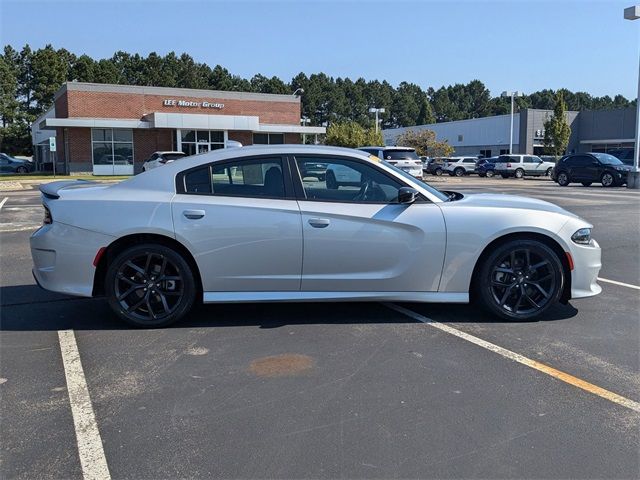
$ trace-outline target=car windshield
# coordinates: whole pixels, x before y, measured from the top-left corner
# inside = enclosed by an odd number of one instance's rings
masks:
[[[596,157],[601,163],[611,165],[624,165],[624,163],[617,158],[609,154],[601,153],[592,153],[592,155]]]
[[[390,149],[383,150],[384,160],[420,160],[415,150],[408,150],[400,149],[396,150]]]
[[[410,174],[397,167],[386,161],[382,161],[385,165],[401,175],[401,176],[406,178],[416,183],[429,192],[438,198],[443,201],[447,201],[449,198],[449,196]]]
[[[182,158],[186,156],[184,153],[173,153],[169,154],[163,154],[163,158],[167,160],[176,160]]]

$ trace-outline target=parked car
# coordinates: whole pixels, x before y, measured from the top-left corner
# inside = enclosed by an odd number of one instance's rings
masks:
[[[370,146],[358,148],[360,150],[365,151],[382,159],[406,172],[415,177],[421,179],[423,174],[423,166],[421,161],[414,148],[398,146],[392,147],[385,147]]]
[[[477,164],[478,158],[476,157],[450,157],[445,160],[444,167],[444,171],[448,173],[452,176],[456,176],[461,177],[475,172],[476,162]]]
[[[546,201],[510,195],[481,195],[442,192],[386,162],[352,149],[306,145],[264,145],[233,149],[222,149],[184,159],[113,185],[68,180],[41,185],[45,224],[30,237],[36,282],[48,290],[84,297],[104,296],[116,315],[135,326],[160,328],[186,316],[195,302],[318,301],[401,301],[465,303],[474,298],[494,315],[511,320],[525,320],[541,316],[560,301],[597,295],[602,289],[596,282],[601,263],[601,248],[591,237],[591,224]],[[325,163],[357,172],[362,182],[357,186],[330,190],[324,182],[303,182],[299,172],[309,164]]]
[[[25,174],[34,171],[34,167],[33,163],[27,160],[15,158],[4,153],[0,153],[0,173],[10,173]]]
[[[589,186],[593,183],[600,183],[605,187],[612,187],[625,184],[627,180],[627,175],[633,166],[626,165],[619,159],[609,154],[592,152],[567,155],[560,160],[556,166],[552,174],[552,178],[561,186],[566,186],[572,183],[580,183],[584,186]]]
[[[429,161],[423,169],[424,172],[432,175],[441,176],[444,170],[444,158],[433,158],[429,160]]]
[[[495,163],[495,173],[500,175],[504,178],[513,177],[518,178],[522,178],[526,176],[550,176],[556,163],[543,161],[539,156],[531,155],[509,154],[511,155],[500,155]]]
[[[634,156],[634,151],[633,147],[620,147],[622,148],[608,149],[607,153],[617,158],[621,161],[626,165],[633,166]]]
[[[481,177],[487,177],[492,178],[495,174],[495,163],[498,157],[490,157],[488,158],[483,158],[479,160],[476,164],[476,173]]]
[[[187,156],[184,152],[178,151],[157,151],[152,154],[143,164],[142,169],[143,172],[165,165],[179,159],[183,158]]]

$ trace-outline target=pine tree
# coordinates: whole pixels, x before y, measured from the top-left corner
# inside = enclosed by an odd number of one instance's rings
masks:
[[[555,103],[553,111],[554,112],[550,119],[544,122],[544,142],[545,152],[552,155],[559,156],[565,153],[568,145],[571,133],[571,129],[566,120],[566,105],[564,101],[564,96],[561,89],[556,94]]]

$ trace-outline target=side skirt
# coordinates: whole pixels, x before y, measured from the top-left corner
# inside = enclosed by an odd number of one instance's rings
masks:
[[[260,292],[203,292],[203,303],[267,302],[310,302],[333,301],[385,301],[439,303],[469,303],[469,296],[468,292],[460,293],[438,292],[349,292],[337,291],[333,292],[315,291],[304,292],[296,291],[285,291],[279,292],[264,291]]]

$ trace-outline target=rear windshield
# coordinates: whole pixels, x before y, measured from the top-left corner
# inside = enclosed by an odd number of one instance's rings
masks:
[[[420,160],[415,150],[401,150],[385,149],[383,152],[384,160]]]
[[[600,162],[604,164],[615,165],[623,165],[623,162],[621,161],[617,158],[609,154],[601,153],[592,153],[592,155],[596,157]]]
[[[185,158],[183,157],[187,156],[183,153],[171,153],[169,154],[163,154],[162,157],[167,160],[176,160],[181,158]]]

